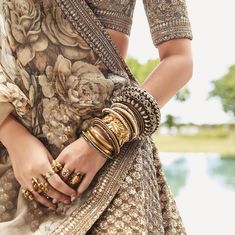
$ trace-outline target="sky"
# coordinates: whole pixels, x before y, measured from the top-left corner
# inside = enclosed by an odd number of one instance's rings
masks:
[[[210,0],[186,0],[194,38],[192,42],[194,62],[193,76],[186,85],[190,91],[191,95],[187,102],[182,103],[176,102],[173,98],[161,109],[163,122],[166,114],[173,114],[179,122],[186,123],[191,122],[197,124],[208,124],[234,122],[235,120],[231,115],[224,113],[220,101],[216,98],[207,100],[208,93],[212,88],[211,81],[222,77],[228,70],[229,66],[235,63],[235,32],[234,28],[235,16],[234,12],[235,6],[235,2],[231,0],[216,1]],[[152,42],[148,24],[143,5],[141,0],[136,0],[133,23],[131,32],[128,55],[136,58],[143,63],[150,59],[159,58],[158,53]]]

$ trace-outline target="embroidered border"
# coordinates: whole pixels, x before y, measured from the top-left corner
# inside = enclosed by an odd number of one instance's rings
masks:
[[[176,38],[187,38],[192,40],[193,36],[192,35],[191,27],[190,23],[186,17],[182,18],[179,20],[174,20],[158,24],[151,28],[151,33],[154,44],[156,47],[161,43],[168,40]]]
[[[101,22],[106,28],[110,28],[119,31],[128,35],[130,35],[131,27],[132,23],[132,19],[129,17],[121,13],[108,10],[98,9],[97,11],[96,9],[92,12],[94,12]]]

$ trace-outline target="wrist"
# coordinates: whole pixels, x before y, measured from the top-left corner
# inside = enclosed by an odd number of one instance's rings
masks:
[[[0,142],[8,149],[17,139],[21,138],[26,134],[28,134],[28,130],[22,125],[11,115],[9,115],[0,126]]]

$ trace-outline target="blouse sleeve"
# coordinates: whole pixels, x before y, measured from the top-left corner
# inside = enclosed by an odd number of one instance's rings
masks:
[[[182,38],[187,38],[191,40],[193,39],[191,28],[190,19],[189,21],[187,6],[185,0],[143,0],[146,15],[149,23],[151,35],[153,42],[156,48],[160,43],[173,39]]]

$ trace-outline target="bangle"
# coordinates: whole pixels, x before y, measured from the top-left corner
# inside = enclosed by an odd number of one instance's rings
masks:
[[[120,114],[109,108],[105,108],[101,111],[104,113],[109,113],[109,115],[107,115],[102,119],[109,127],[114,133],[117,137],[119,141],[119,145],[121,146],[130,139],[131,131],[129,126],[125,120]]]
[[[107,159],[112,159],[111,154],[110,152],[106,151],[99,146],[99,144],[96,144],[98,143],[93,141],[94,139],[90,136],[92,135],[87,134],[90,132],[86,131],[82,131],[82,133],[81,134],[84,139],[91,145],[96,149],[102,153],[102,157],[103,156]]]
[[[120,148],[118,140],[114,133],[110,128],[109,130],[109,128],[103,121],[103,119],[95,118],[93,118],[91,122],[91,124],[97,126],[101,127],[102,130],[106,132],[105,133],[109,136],[109,138],[111,141],[113,148],[114,153],[112,154],[118,154],[120,152]]]
[[[114,150],[113,149],[112,145],[108,143],[106,139],[101,135],[97,129],[98,128],[96,128],[92,126],[89,128],[90,133],[92,133],[92,134],[100,143],[101,144],[107,149],[110,151]]]
[[[161,115],[159,105],[153,96],[143,89],[139,87],[126,87],[121,91],[121,96],[113,98],[111,104],[111,108],[103,108],[102,113],[107,114],[100,118],[95,117],[91,121],[90,125],[86,130],[82,132],[83,137],[94,147],[101,152],[103,157],[111,159],[120,152],[120,148],[127,142],[136,138],[141,138],[145,136],[150,135],[156,130],[157,130],[160,124]]]
[[[140,123],[141,122],[144,123],[144,128],[140,133],[140,137],[147,136],[145,135],[150,135],[159,128],[161,116],[161,114],[159,106],[155,98],[149,93],[145,90],[139,87],[129,86],[124,88],[121,92],[121,96],[112,99],[112,103],[123,103],[127,105],[135,114]]]

